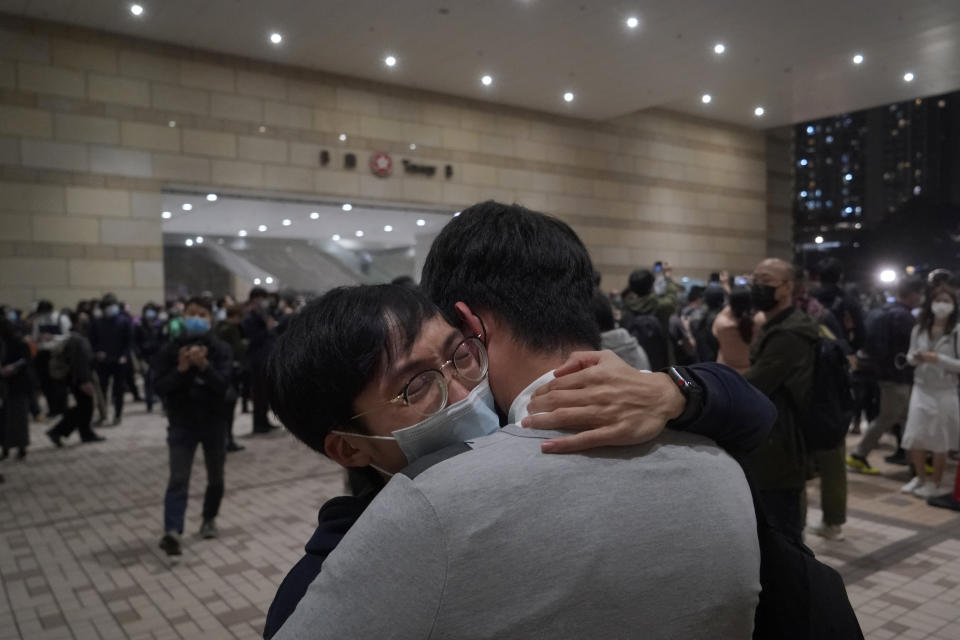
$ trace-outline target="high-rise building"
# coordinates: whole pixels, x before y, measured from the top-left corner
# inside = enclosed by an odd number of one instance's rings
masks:
[[[960,207],[960,92],[912,100],[797,125],[794,132],[794,197],[795,247],[801,263],[811,266],[827,252],[835,253],[847,262],[851,271],[866,270],[874,259],[869,240],[907,223],[906,217],[919,207]]]

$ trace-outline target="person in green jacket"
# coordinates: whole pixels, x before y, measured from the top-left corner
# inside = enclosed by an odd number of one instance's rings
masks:
[[[802,496],[807,478],[805,445],[797,423],[799,410],[808,400],[813,381],[815,358],[815,346],[819,336],[819,327],[812,318],[794,306],[795,268],[787,262],[777,259],[766,259],[754,270],[751,294],[755,308],[765,313],[767,320],[751,347],[751,368],[743,375],[773,402],[778,412],[778,417],[765,443],[746,457],[744,463],[750,473],[767,516],[772,525],[788,535],[801,539],[803,524]]]
[[[639,269],[631,272],[628,283],[628,291],[623,300],[624,310],[620,326],[627,326],[631,316],[651,316],[656,318],[660,323],[665,344],[666,363],[655,364],[658,359],[656,349],[648,349],[649,345],[642,345],[648,350],[652,364],[657,368],[676,364],[673,341],[669,339],[669,328],[670,318],[676,311],[683,288],[672,281],[669,276],[670,270],[669,263],[664,263],[662,275],[663,295],[658,294],[655,290],[656,278],[651,270]]]

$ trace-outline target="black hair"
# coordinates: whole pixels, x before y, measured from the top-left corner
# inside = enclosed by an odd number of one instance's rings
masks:
[[[703,298],[706,288],[700,285],[695,285],[690,288],[687,298],[688,303],[693,303]]]
[[[751,291],[749,287],[741,286],[732,288],[729,299],[729,306],[734,317],[738,322],[738,329],[742,339],[748,344],[752,342],[754,331],[754,320],[752,310],[752,302]]]
[[[148,301],[147,303],[143,305],[142,310],[142,314],[149,310],[159,311],[157,304],[152,301]]]
[[[114,304],[118,304],[118,300],[115,294],[111,293],[106,293],[102,298],[100,305],[101,309],[105,309],[109,306]]]
[[[439,315],[439,310],[419,289],[393,285],[362,285],[336,288],[306,305],[300,313],[292,317],[286,330],[278,339],[267,364],[271,406],[284,425],[300,440],[316,451],[325,453],[324,442],[330,431],[337,428],[355,430],[363,426],[349,420],[355,413],[354,400],[386,365],[409,351],[420,334],[422,323]]]
[[[253,300],[259,298],[268,297],[268,292],[263,288],[259,287],[255,287],[250,290],[249,296],[249,300]]]
[[[715,284],[706,288],[704,295],[705,304],[709,309],[716,310],[720,309],[723,307],[725,299],[725,290],[720,286]]]
[[[649,295],[653,288],[655,279],[653,273],[647,269],[637,269],[630,274],[628,282],[628,287],[632,292],[641,297]]]
[[[926,285],[922,277],[915,275],[904,278],[899,284],[897,290],[898,297],[904,297],[911,294],[924,293],[926,288]]]
[[[416,287],[417,285],[415,281],[411,276],[407,275],[402,275],[395,278],[391,281],[391,284],[395,285],[412,287]]]
[[[601,333],[615,329],[615,322],[613,314],[613,308],[609,298],[599,288],[594,291],[592,303],[593,312],[599,326]]]
[[[826,257],[818,263],[816,271],[818,272],[821,284],[838,285],[843,277],[844,271],[843,266],[840,260],[834,257]]]
[[[599,271],[595,271],[593,275],[594,284],[595,288],[599,288],[601,285],[602,279],[602,275]]]
[[[931,332],[935,318],[932,311],[932,305],[935,298],[944,292],[951,297],[954,305],[954,310],[948,318],[946,322],[947,334],[957,325],[960,314],[960,301],[955,290],[945,284],[941,284],[931,287],[926,296],[917,320],[919,326],[921,331]]]
[[[53,312],[54,308],[53,304],[49,300],[43,299],[38,302],[36,310],[38,314],[45,314]]]
[[[490,312],[498,316],[512,331],[522,345],[535,351],[558,351],[577,346],[600,347],[599,329],[591,311],[594,269],[587,250],[573,230],[561,220],[522,207],[487,201],[464,210],[447,224],[434,241],[425,261],[420,286],[448,317],[455,317],[454,304],[464,300],[476,313]]]
[[[212,317],[213,311],[212,298],[205,296],[193,296],[186,302],[185,307],[192,305],[200,306],[208,311]]]

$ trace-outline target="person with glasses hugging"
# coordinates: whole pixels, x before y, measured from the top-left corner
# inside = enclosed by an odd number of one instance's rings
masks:
[[[612,624],[634,629],[657,622],[672,593],[697,602],[676,622],[662,623],[666,636],[679,627],[730,631],[727,637],[749,636],[758,589],[755,523],[749,493],[739,467],[705,439],[670,431],[661,435],[664,425],[712,435],[734,449],[750,450],[764,440],[774,417],[771,404],[730,369],[714,362],[667,375],[636,372],[610,352],[589,352],[599,344],[599,332],[591,313],[592,266],[583,245],[565,223],[525,209],[488,202],[462,212],[439,237],[426,261],[425,280],[444,312],[418,289],[385,285],[335,289],[309,305],[291,323],[268,363],[272,406],[285,425],[302,441],[345,467],[370,469],[386,489],[330,500],[320,511],[319,524],[305,555],[283,581],[268,615],[264,637],[423,637],[436,616],[436,634],[465,637],[497,629],[499,635],[513,637],[564,629],[553,637],[585,637]],[[462,260],[453,278],[489,289],[490,298],[470,308],[437,282],[450,260]],[[591,607],[573,607],[573,583],[612,595],[609,602],[590,596]],[[616,444],[634,446],[570,456],[544,455]],[[710,582],[700,579],[706,549],[721,544],[709,553]],[[696,525],[683,526],[673,514],[695,512]],[[637,610],[614,621],[607,615],[611,607]],[[501,430],[496,408],[512,423]],[[661,487],[646,482],[656,477],[670,482]],[[515,597],[519,590],[529,593],[525,604]],[[542,313],[547,300],[555,311]]]

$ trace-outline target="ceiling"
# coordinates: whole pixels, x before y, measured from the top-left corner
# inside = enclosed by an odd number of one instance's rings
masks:
[[[332,241],[334,234],[340,235],[339,246],[352,250],[376,250],[414,247],[418,235],[435,235],[451,218],[453,212],[420,211],[401,207],[375,206],[350,203],[351,211],[343,211],[343,203],[285,200],[254,196],[220,194],[216,202],[207,201],[205,193],[180,191],[163,193],[163,211],[169,211],[172,217],[163,220],[163,232],[205,238],[239,238],[240,229],[246,231],[249,238],[274,238],[325,241]],[[182,209],[184,203],[193,207],[189,212]],[[310,217],[313,211],[319,214],[315,220]],[[260,224],[267,227],[262,233],[258,229]],[[355,235],[358,230],[365,234],[359,238]],[[291,221],[289,226],[282,225],[285,219]],[[384,229],[388,225],[392,228],[389,232]]]
[[[657,105],[747,126],[768,127],[792,123],[921,96],[960,90],[960,0],[407,0],[391,2],[380,0],[138,0],[145,12],[134,18],[124,0],[0,0],[0,11],[75,24],[157,40],[483,100],[601,121]],[[282,33],[283,43],[274,46],[268,39],[272,32]],[[382,62],[389,53],[397,57],[397,65],[390,69]],[[640,26],[630,30],[624,21],[634,15]],[[721,57],[712,50],[717,41],[727,46]],[[480,85],[483,73],[494,77],[490,87]],[[850,61],[856,52],[865,55],[859,67]],[[576,94],[572,103],[562,101],[566,90]],[[766,108],[763,118],[753,116],[757,105]],[[916,75],[912,84],[902,80],[908,70]],[[708,106],[700,101],[705,92],[714,98]]]

